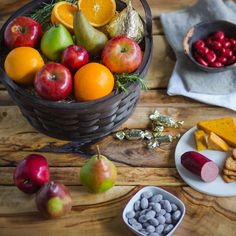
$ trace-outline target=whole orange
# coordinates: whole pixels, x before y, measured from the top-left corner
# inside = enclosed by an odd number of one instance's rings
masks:
[[[108,68],[101,64],[97,63],[89,63],[84,66],[77,71],[74,77],[74,92],[76,99],[76,100],[83,101],[90,101],[98,99],[103,97],[111,93],[114,87],[114,77],[113,75]]]
[[[10,78],[16,82],[20,84],[27,85],[33,84],[34,78],[39,69],[43,67],[44,63],[44,62],[40,54],[36,49],[29,47],[20,47],[13,49],[7,56],[4,65],[5,71]]]

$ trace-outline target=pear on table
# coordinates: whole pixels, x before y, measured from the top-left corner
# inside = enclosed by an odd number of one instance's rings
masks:
[[[109,160],[104,156],[100,154],[100,151],[98,145],[97,147],[97,155],[92,156],[85,164],[81,169],[80,174],[80,180],[82,184],[86,187],[92,192],[97,193],[101,193],[106,191],[111,188],[114,184],[116,180],[117,175],[117,171],[115,165]]]

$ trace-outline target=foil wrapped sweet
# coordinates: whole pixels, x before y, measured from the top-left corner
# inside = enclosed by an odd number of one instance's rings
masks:
[[[185,121],[177,121],[171,117],[169,116],[161,115],[157,110],[149,116],[149,117],[153,124],[154,128],[154,129],[158,129],[161,126],[166,127],[177,128],[181,128],[184,122]]]
[[[138,13],[138,12],[133,9],[131,1],[129,0],[127,4],[127,5],[128,6],[115,16],[107,26],[107,33],[108,31],[110,37],[112,38],[121,35],[125,35],[130,38],[138,42],[138,43],[141,42],[144,36],[144,27],[141,19]]]
[[[115,135],[116,138],[120,140],[121,140],[125,139],[134,141],[135,140],[142,140],[146,138],[147,139],[152,139],[153,137],[152,132],[145,130],[145,131],[138,129],[125,129],[125,130],[117,132]]]
[[[147,147],[151,149],[159,147],[163,143],[170,143],[174,141],[175,140],[180,138],[180,134],[176,134],[174,135],[165,133],[165,128],[181,128],[184,122],[182,121],[177,121],[171,117],[162,115],[156,110],[156,111],[152,113],[149,117],[149,118],[152,123],[152,128],[151,130],[131,129],[125,129],[121,131],[119,131],[115,133],[115,137],[120,140],[132,140],[130,141],[139,140],[148,140],[147,143]]]
[[[157,147],[161,147],[159,146],[163,143],[170,143],[174,141],[174,140],[179,138],[180,136],[180,134],[176,134],[178,135],[165,135],[159,136],[153,139],[147,144],[148,148],[152,149]]]

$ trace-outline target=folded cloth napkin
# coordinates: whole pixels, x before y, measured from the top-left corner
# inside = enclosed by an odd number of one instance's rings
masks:
[[[175,52],[177,59],[175,67],[169,82],[167,93],[170,95],[182,95],[205,103],[225,107],[236,111],[236,69],[217,73],[208,73],[201,70],[196,67],[184,54],[182,43],[185,34],[191,27],[203,21],[224,20],[229,21],[236,24],[236,4],[231,0],[199,0],[195,5],[187,9],[161,15],[161,20],[167,40]]]

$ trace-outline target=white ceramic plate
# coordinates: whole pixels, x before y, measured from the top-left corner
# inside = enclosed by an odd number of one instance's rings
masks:
[[[236,183],[225,183],[220,173],[214,182],[207,183],[203,182],[200,178],[183,167],[181,163],[181,158],[180,160],[182,154],[188,151],[197,151],[195,142],[194,133],[197,127],[193,127],[184,134],[179,141],[176,147],[175,154],[175,161],[176,167],[180,175],[185,182],[194,189],[202,193],[214,196],[224,197],[231,196],[236,196]],[[229,153],[219,151],[207,150],[199,152],[216,163],[219,167],[221,174],[224,164],[225,160]]]
[[[124,209],[123,214],[123,219],[125,223],[129,228],[132,231],[137,235],[140,236],[145,236],[145,235],[133,228],[128,222],[128,220],[126,216],[127,212],[128,212],[134,209],[134,203],[141,198],[141,194],[146,191],[150,191],[154,194],[162,194],[164,198],[164,199],[168,200],[172,203],[176,204],[182,213],[182,215],[179,220],[178,222],[171,231],[167,234],[164,236],[171,236],[173,233],[177,228],[182,221],[185,214],[185,206],[183,202],[178,198],[169,192],[161,188],[153,186],[147,186],[138,191],[129,201]]]

